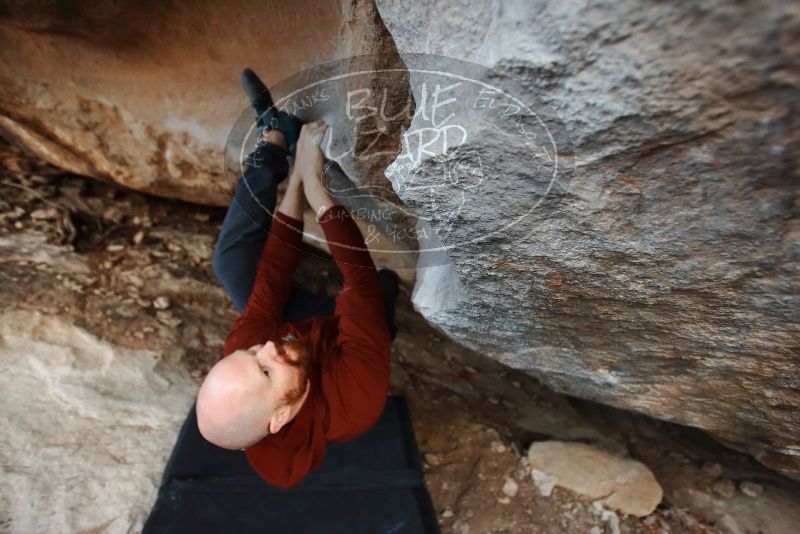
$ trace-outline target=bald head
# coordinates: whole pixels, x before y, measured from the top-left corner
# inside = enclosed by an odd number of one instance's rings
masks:
[[[215,445],[232,450],[244,449],[257,443],[270,433],[276,433],[298,413],[310,390],[309,376],[310,356],[307,348],[302,342],[279,340],[277,344],[272,341],[230,354],[216,363],[206,377],[198,393],[196,409],[199,429],[204,438]]]
[[[269,433],[269,421],[272,410],[271,402],[258,377],[252,370],[251,356],[242,351],[221,359],[211,370],[205,379],[198,394],[197,405],[198,426],[202,435],[210,442],[227,449],[240,449],[253,445]]]

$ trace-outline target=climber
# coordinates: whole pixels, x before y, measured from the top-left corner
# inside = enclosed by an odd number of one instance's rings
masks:
[[[251,466],[269,484],[291,488],[322,463],[326,442],[348,441],[372,428],[385,406],[390,376],[390,347],[395,335],[394,306],[398,288],[398,275],[388,269],[377,271],[350,212],[329,195],[322,182],[324,156],[319,145],[328,125],[318,121],[308,124],[274,107],[268,90],[250,69],[244,70],[242,82],[257,115],[256,130],[260,140],[255,150],[250,154],[223,223],[213,259],[213,269],[240,314],[225,341],[223,358],[212,367],[199,390],[196,406],[199,431],[210,442],[225,449],[243,450]],[[335,263],[343,275],[343,287],[335,298],[316,294],[293,282],[292,275],[300,257],[305,199],[313,210],[326,238]],[[278,183],[289,176],[284,198],[275,212]]]

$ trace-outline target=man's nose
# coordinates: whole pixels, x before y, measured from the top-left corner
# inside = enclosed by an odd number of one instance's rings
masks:
[[[267,343],[264,344],[259,346],[258,350],[257,351],[257,355],[268,358],[269,360],[270,354],[269,348]]]

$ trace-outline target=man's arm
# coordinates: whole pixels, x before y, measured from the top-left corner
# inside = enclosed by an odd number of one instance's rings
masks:
[[[330,372],[322,375],[322,387],[329,409],[326,437],[332,441],[347,440],[364,432],[374,425],[384,409],[390,378],[390,359],[391,337],[386,320],[381,292],[375,267],[358,227],[348,211],[329,195],[322,182],[322,152],[313,141],[314,136],[321,136],[327,126],[323,125],[305,125],[298,141],[298,151],[305,150],[316,157],[307,159],[300,169],[303,174],[303,185],[306,197],[322,228],[334,259],[344,278],[343,287],[336,299],[335,315],[339,318],[337,343],[341,352],[330,365]]]
[[[338,330],[337,343],[341,352],[330,367],[331,372],[322,376],[322,385],[329,408],[329,424],[327,435],[330,440],[347,440],[365,432],[375,424],[383,411],[390,382],[390,361],[391,337],[385,315],[383,300],[375,267],[359,229],[346,209],[337,204],[325,211],[320,219],[329,247],[336,263],[343,276],[343,286],[336,299],[335,314],[338,318]]]
[[[293,171],[290,175],[287,190],[271,222],[269,234],[258,263],[254,285],[247,304],[242,314],[235,322],[225,341],[224,355],[228,355],[236,350],[263,343],[271,336],[282,318],[282,312],[292,288],[292,275],[298,262],[303,230],[302,212],[303,208],[302,178]]]

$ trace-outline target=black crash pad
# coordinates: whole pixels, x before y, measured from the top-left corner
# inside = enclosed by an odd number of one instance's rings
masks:
[[[399,533],[439,533],[439,528],[430,497],[424,484],[421,463],[406,402],[402,396],[389,396],[382,416],[371,430],[348,443],[328,443],[324,463],[295,487],[288,489],[269,485],[252,470],[243,452],[219,448],[206,441],[199,433],[194,405],[183,425],[162,479],[157,499],[143,529],[143,534],[264,533]]]

